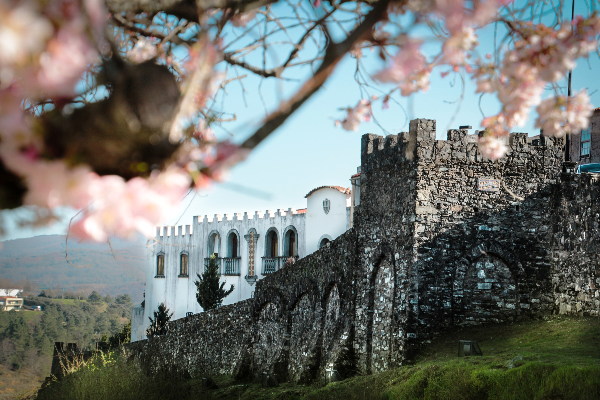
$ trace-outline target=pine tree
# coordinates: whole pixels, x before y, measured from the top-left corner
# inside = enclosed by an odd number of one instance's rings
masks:
[[[146,334],[147,337],[152,337],[160,335],[163,335],[167,333],[167,326],[169,321],[173,314],[173,313],[169,314],[169,310],[163,302],[158,307],[158,311],[154,311],[154,319],[149,317],[151,324],[149,328],[147,329]]]
[[[209,260],[209,262],[202,276],[196,274],[199,280],[195,282],[197,289],[196,299],[199,304],[205,311],[213,309],[218,307],[222,304],[222,300],[230,294],[231,294],[234,289],[234,285],[232,284],[229,290],[224,290],[225,282],[219,283],[220,278],[218,272],[219,267],[216,256],[212,255]]]

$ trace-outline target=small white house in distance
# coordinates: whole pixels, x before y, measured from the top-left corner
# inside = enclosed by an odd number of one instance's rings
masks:
[[[16,297],[23,292],[23,290],[19,288],[15,288],[17,289],[0,289],[0,297]]]
[[[223,300],[225,305],[252,298],[256,281],[281,268],[291,257],[296,259],[306,256],[350,229],[352,221],[352,189],[338,186],[322,186],[312,190],[305,196],[308,208],[246,213],[194,217],[191,225],[158,228],[156,238],[147,244],[145,306],[133,309],[131,341],[145,339],[145,332],[159,304],[164,302],[173,315],[172,319],[179,319],[203,311],[196,299],[196,288],[197,274],[202,274],[210,256],[216,254],[220,267],[221,281],[226,281],[225,290],[234,284],[234,291]]]

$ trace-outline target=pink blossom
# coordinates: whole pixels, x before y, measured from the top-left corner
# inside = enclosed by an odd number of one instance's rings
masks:
[[[400,83],[409,77],[413,73],[421,70],[426,61],[425,57],[421,54],[420,50],[421,42],[409,38],[405,38],[404,42],[397,54],[394,58],[391,65],[378,73],[373,77],[381,82],[389,82]]]
[[[73,168],[69,168],[61,161],[47,161],[39,160],[33,161],[29,159],[22,163],[22,167],[16,172],[24,177],[28,190],[23,200],[24,204],[34,205],[49,208],[54,208],[60,206],[71,206],[75,208],[82,208],[88,205],[92,198],[90,195],[90,189],[98,175],[91,172],[89,167],[82,166]]]
[[[484,157],[492,160],[496,160],[502,158],[508,150],[504,138],[499,138],[490,134],[486,134],[478,139],[479,149]]]
[[[589,123],[589,119],[593,111],[593,106],[591,105],[589,97],[585,91],[581,91],[570,99],[564,96],[552,97],[541,102],[537,108],[538,116],[535,127],[543,129],[544,135],[562,137],[566,132],[574,133],[588,127]]]
[[[29,144],[31,137],[31,132],[25,120],[26,116],[21,107],[21,100],[23,96],[22,91],[14,84],[0,91],[0,142],[5,141],[17,141],[19,146]]]
[[[98,241],[105,241],[108,236],[115,235],[122,237],[131,237],[138,232],[150,238],[154,233],[154,227],[159,224],[171,213],[176,209],[189,187],[190,182],[189,175],[182,170],[172,168],[147,180],[140,178],[134,178],[126,182],[118,176],[108,176],[100,177],[95,183],[91,191],[94,202],[85,210],[82,218],[72,227],[73,231],[77,236]]]
[[[2,1],[0,4],[0,70],[9,66],[21,65],[28,61],[30,57],[37,54],[43,50],[47,40],[52,35],[52,26],[48,20],[40,15],[34,2],[30,1],[23,1],[16,4],[13,8],[10,2]]]
[[[137,41],[135,45],[132,49],[127,52],[127,57],[132,61],[136,63],[141,63],[148,60],[155,58],[157,55],[158,50],[156,46],[149,40],[145,38],[141,37]]]
[[[341,123],[342,128],[349,131],[358,131],[359,126],[361,122],[365,121],[366,122],[370,121],[371,113],[371,103],[367,100],[362,99],[354,108],[348,108],[346,117]],[[338,124],[336,122],[336,127]]]
[[[478,43],[477,37],[473,28],[465,26],[462,30],[453,34],[445,41],[443,45],[444,61],[450,64],[456,65],[457,64],[463,64],[466,56],[466,52],[473,50]]]
[[[402,96],[408,96],[419,91],[426,92],[428,91],[430,85],[430,81],[431,67],[424,67],[424,68],[409,75],[404,81],[399,84]]]
[[[47,49],[40,57],[40,66],[37,76],[37,82],[26,82],[26,86],[33,91],[42,90],[47,96],[62,96],[66,97],[74,95],[75,86],[82,77],[82,75],[89,65],[99,60],[97,53],[83,33],[69,27],[65,27],[59,31],[57,35],[48,44]]]

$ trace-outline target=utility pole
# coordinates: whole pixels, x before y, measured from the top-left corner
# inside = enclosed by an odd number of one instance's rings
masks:
[[[570,139],[571,133],[567,132],[565,134],[565,161],[571,161],[570,152]],[[571,99],[572,89],[571,83],[572,79],[572,70],[569,70],[568,77],[568,103]],[[575,0],[572,0],[572,16],[571,21],[572,31],[573,33],[574,28],[572,23],[574,18],[574,14]]]

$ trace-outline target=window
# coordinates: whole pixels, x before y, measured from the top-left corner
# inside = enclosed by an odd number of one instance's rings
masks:
[[[590,156],[591,135],[591,131],[589,128],[587,129],[582,130],[581,135],[581,156]]]
[[[319,245],[319,248],[321,248],[328,244],[329,242],[330,244],[330,240],[327,238],[323,238],[325,239],[322,239]]]
[[[266,237],[266,257],[277,257],[278,255],[278,239],[277,232],[273,229],[268,232],[268,233]]]
[[[296,233],[294,227],[289,227],[285,234],[284,241],[284,255],[288,257],[292,257],[297,255],[297,250]]]
[[[157,274],[156,272],[157,277],[164,277],[164,254],[159,254],[157,257]]]
[[[323,207],[325,214],[328,214],[330,210],[330,201],[329,199],[325,199],[323,202]]]
[[[188,276],[188,254],[184,253],[183,252],[180,256],[180,276]]]
[[[208,255],[210,256],[214,254],[215,254],[217,258],[219,257],[220,249],[220,238],[218,232],[214,231],[209,235],[208,244]]]
[[[227,243],[228,241],[228,253],[227,253],[229,258],[238,258],[239,256],[239,242],[237,232],[233,231],[231,231],[228,236]]]

